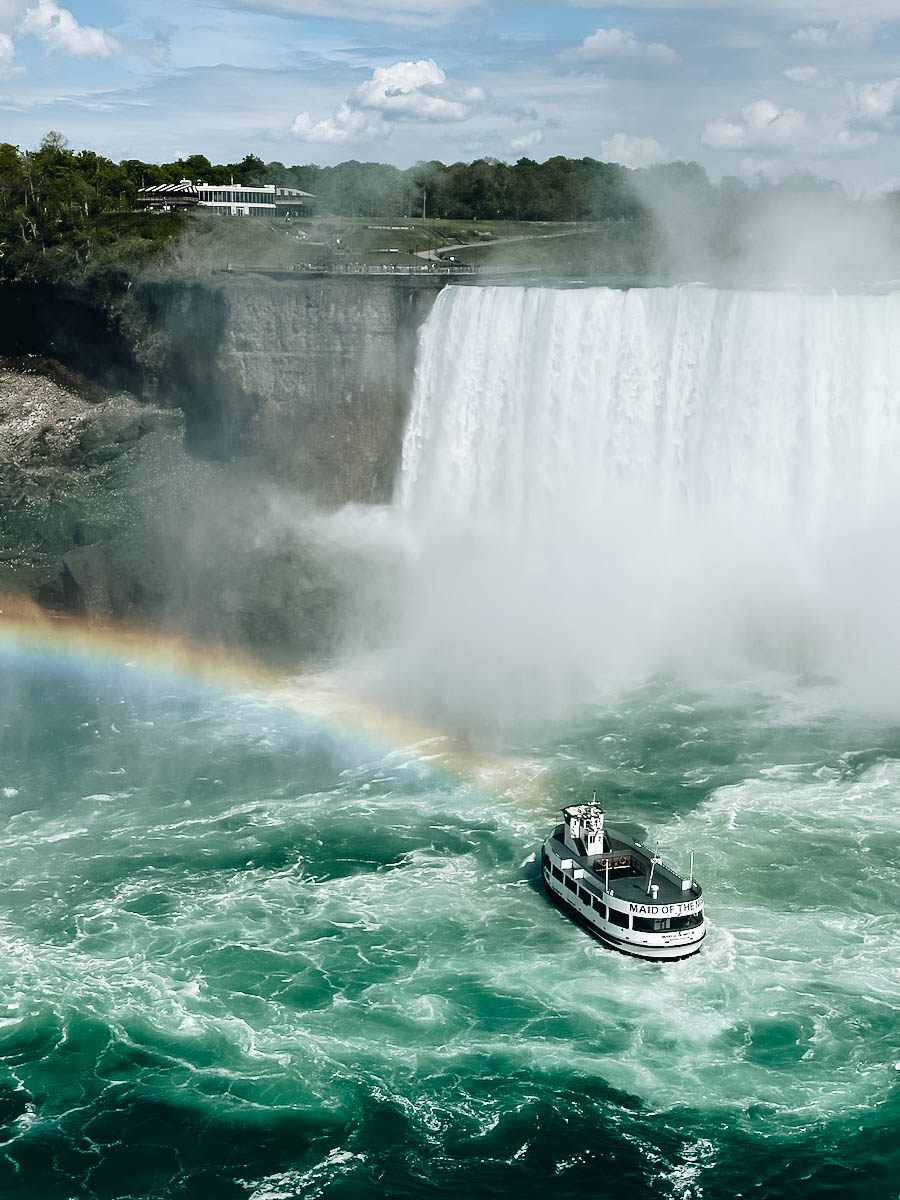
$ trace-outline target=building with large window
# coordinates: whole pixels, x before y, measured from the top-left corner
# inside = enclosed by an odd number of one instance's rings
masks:
[[[311,215],[315,197],[311,194],[298,189],[272,185],[239,185],[232,183],[226,185],[197,183],[185,179],[176,184],[162,184],[139,189],[137,201],[142,208],[168,210],[177,208],[200,207],[228,215],[302,217]]]

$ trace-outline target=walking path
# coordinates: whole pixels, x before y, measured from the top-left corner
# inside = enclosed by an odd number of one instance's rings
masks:
[[[489,240],[480,240],[476,242],[451,244],[440,248],[420,251],[416,251],[416,256],[431,261],[442,261],[446,255],[456,251],[474,247],[500,246],[516,242],[568,237],[585,232],[583,228],[543,234],[524,234],[493,238]]]

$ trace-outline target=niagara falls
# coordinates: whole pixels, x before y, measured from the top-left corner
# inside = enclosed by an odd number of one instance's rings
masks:
[[[392,618],[356,634],[313,676],[249,668],[142,636],[22,619],[3,626],[4,768],[6,1195],[51,1195],[85,1177],[90,1195],[119,1195],[118,1171],[128,1169],[130,1194],[325,1195],[340,1183],[370,1194],[417,1194],[426,1160],[442,1195],[516,1176],[568,1195],[606,1149],[609,1173],[669,1196],[737,1194],[749,1161],[767,1194],[779,1194],[757,1145],[779,1145],[808,1170],[835,1170],[822,1139],[864,1138],[864,1161],[892,1154],[871,1114],[889,1112],[896,1089],[895,956],[897,729],[893,720],[896,576],[887,552],[895,532],[900,365],[890,338],[898,297],[657,289],[446,288],[422,328],[394,498],[374,511],[353,507],[319,519],[321,536],[391,563],[360,572],[373,592],[360,602]],[[707,890],[708,938],[694,960],[659,966],[626,959],[566,927],[541,896],[534,850],[560,806],[601,794],[628,828],[685,864],[693,849]]]
[[[0,1049],[0,1200],[900,1200],[900,20],[888,0],[716,4],[675,0],[517,4],[510,0],[190,0],[165,11],[131,0],[0,0]]]

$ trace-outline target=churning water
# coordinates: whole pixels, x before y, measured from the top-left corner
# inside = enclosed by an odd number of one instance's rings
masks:
[[[510,786],[440,734],[408,746],[347,724],[323,724],[270,700],[33,647],[14,637],[0,641],[1,883],[0,1195],[17,1200],[336,1197],[655,1196],[676,1199],[897,1196],[900,1188],[898,970],[900,731],[891,687],[896,645],[890,609],[900,386],[889,337],[895,298],[728,295],[693,289],[637,293],[470,289],[444,292],[425,330],[397,502],[379,536],[397,553],[394,639],[379,655],[383,689],[475,736],[489,726],[510,756]],[[694,848],[711,927],[702,953],[680,964],[642,964],[597,946],[542,898],[534,854],[558,807],[596,791],[615,820],[680,865]]]

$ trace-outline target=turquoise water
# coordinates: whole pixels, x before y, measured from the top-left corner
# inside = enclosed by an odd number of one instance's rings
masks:
[[[322,725],[250,695],[233,695],[136,671],[5,650],[0,665],[0,885],[3,889],[0,1018],[0,1196],[7,1198],[218,1198],[646,1195],[676,1198],[897,1196],[900,1188],[900,1048],[898,968],[900,728],[840,715],[831,687],[772,679],[689,693],[657,680],[547,736],[507,748],[512,766],[534,778],[533,796],[485,793],[436,768],[435,746],[394,748]],[[694,848],[711,928],[703,952],[682,964],[647,964],[608,952],[566,921],[541,895],[534,853],[560,804],[596,789],[615,822],[659,844],[668,861],[683,865]]]

